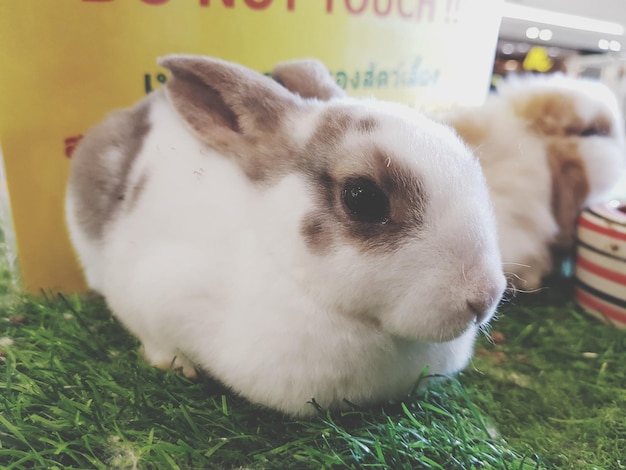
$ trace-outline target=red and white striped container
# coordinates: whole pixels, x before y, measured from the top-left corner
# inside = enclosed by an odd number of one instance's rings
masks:
[[[607,323],[611,323],[620,328],[626,329],[626,200],[614,200],[610,202],[594,205],[583,211],[579,219],[575,276],[576,280],[575,299],[583,310]]]

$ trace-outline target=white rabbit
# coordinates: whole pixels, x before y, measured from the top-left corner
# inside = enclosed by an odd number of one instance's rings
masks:
[[[74,154],[66,201],[68,229],[90,286],[103,294],[114,315],[142,341],[144,358],[155,366],[181,368],[188,377],[201,369],[251,401],[297,416],[315,412],[310,399],[327,408],[342,408],[344,400],[363,405],[405,396],[427,364],[431,373],[453,373],[463,368],[471,357],[476,333],[491,318],[505,286],[491,205],[480,166],[451,130],[397,104],[337,97],[326,102],[298,97],[269,78],[238,65],[204,57],[175,55],[159,61],[173,74],[166,86],[127,110],[115,112],[86,134]]]
[[[498,225],[501,252],[505,271],[512,274],[510,281],[515,287],[530,290],[540,287],[543,277],[554,269],[563,256],[571,254],[575,239],[578,214],[588,204],[606,196],[619,180],[626,161],[624,126],[616,96],[599,81],[572,78],[558,75],[515,77],[499,83],[497,94],[491,96],[482,108],[458,110],[445,117],[445,121],[453,126],[479,159],[489,187]]]
[[[525,291],[541,287],[543,277],[552,271],[561,259],[572,253],[578,214],[583,207],[607,195],[620,179],[626,159],[624,124],[615,95],[599,81],[571,78],[558,75],[514,77],[498,84],[498,95],[490,96],[485,105],[478,108],[454,110],[436,117],[453,127],[478,157],[489,187],[498,227],[500,248],[505,270],[510,276],[510,284]],[[274,78],[290,90],[305,96],[323,99],[344,94],[321,63],[313,60],[299,60],[280,64],[273,71]]]

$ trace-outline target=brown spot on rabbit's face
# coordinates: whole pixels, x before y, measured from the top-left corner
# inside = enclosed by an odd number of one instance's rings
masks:
[[[302,223],[301,232],[305,240],[311,251],[317,254],[327,254],[332,247],[334,238],[332,227],[330,227],[325,223],[327,216],[321,211],[316,211],[306,216]]]
[[[363,118],[356,122],[356,127],[359,132],[367,134],[373,132],[377,128],[378,124],[376,120],[370,117],[366,118]]]
[[[306,145],[305,153],[313,156],[320,155],[324,155],[328,152],[331,152],[341,144],[349,130],[353,128],[354,124],[355,118],[343,109],[333,109],[327,111],[321,116],[318,127]]]
[[[351,114],[349,108],[339,106],[328,109],[319,119],[319,124],[306,146],[305,153],[311,155],[326,155],[327,153],[336,151],[349,133],[356,132],[363,134],[370,134],[380,127],[378,121],[373,117],[357,117]]]
[[[368,139],[379,124],[372,118],[356,119],[345,112],[334,112],[330,118],[322,117],[320,127],[306,147],[307,161],[318,162],[308,169],[316,199],[316,209],[309,213],[302,222],[301,231],[311,251],[318,254],[328,253],[337,244],[350,244],[365,252],[392,251],[399,248],[410,232],[418,233],[422,222],[426,204],[422,183],[392,155],[367,142],[354,142],[355,138]],[[362,134],[363,120],[371,130],[366,134]],[[347,133],[351,139],[344,139]],[[334,120],[335,127],[329,123]]]

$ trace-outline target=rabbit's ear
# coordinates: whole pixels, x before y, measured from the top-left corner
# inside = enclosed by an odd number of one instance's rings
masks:
[[[248,157],[251,146],[258,146],[267,140],[272,139],[280,132],[284,118],[298,107],[299,99],[269,78],[240,65],[206,57],[185,55],[172,55],[160,59],[159,64],[170,70],[172,77],[168,82],[166,88],[168,96],[177,112],[207,145],[231,155]]]
[[[589,184],[584,163],[581,158],[577,157],[577,149],[574,143],[554,143],[549,146],[548,151],[553,183],[552,194],[553,213],[559,228],[559,233],[555,243],[557,247],[568,250],[572,248],[575,240],[577,218],[589,194]]]
[[[339,86],[323,63],[315,59],[303,59],[278,64],[272,71],[272,77],[290,91],[298,94],[304,98],[316,98],[325,101],[346,96],[345,91]]]

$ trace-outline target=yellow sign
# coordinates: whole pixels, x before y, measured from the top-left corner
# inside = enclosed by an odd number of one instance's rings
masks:
[[[7,0],[0,2],[0,140],[7,177],[20,264],[25,287],[32,292],[44,289],[79,290],[85,287],[67,238],[63,212],[64,191],[71,154],[84,131],[114,108],[129,106],[166,80],[166,71],[156,66],[156,57],[177,52],[208,55],[239,62],[262,72],[269,72],[276,63],[301,57],[317,57],[325,62],[338,82],[352,95],[374,95],[382,99],[399,100],[425,108],[481,103],[487,93],[500,18],[500,0]]]
[[[523,62],[523,66],[524,70],[531,71],[546,72],[550,70],[553,66],[553,61],[550,59],[546,48],[538,46],[535,46],[530,49],[525,58]]]

